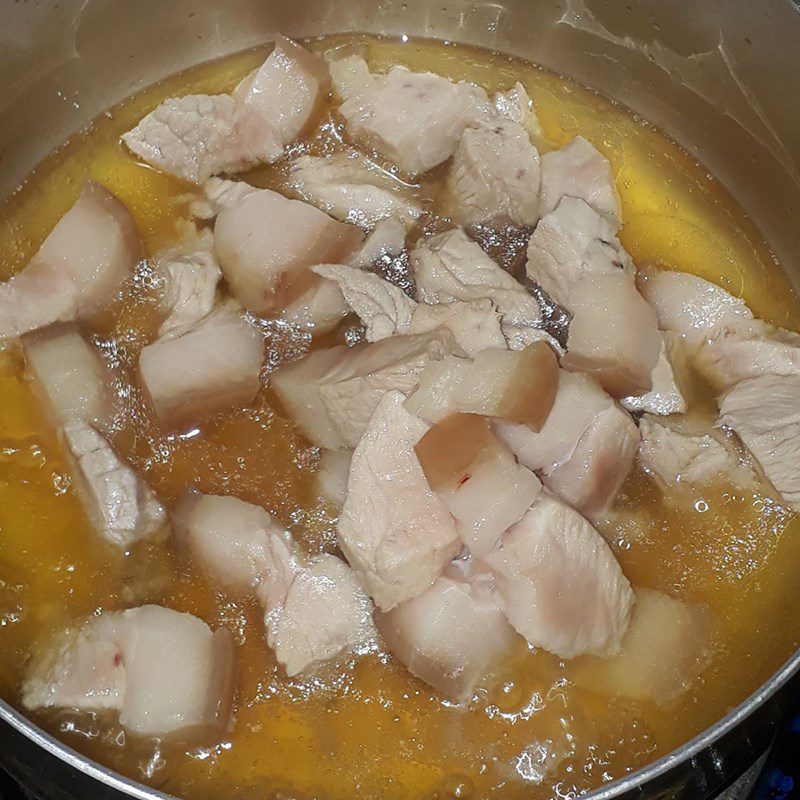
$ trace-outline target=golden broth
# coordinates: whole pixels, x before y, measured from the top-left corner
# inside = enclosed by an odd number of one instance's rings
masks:
[[[36,715],[37,721],[83,752],[166,791],[192,798],[257,798],[562,797],[585,791],[644,765],[711,724],[764,680],[800,643],[795,565],[800,559],[800,522],[766,494],[750,496],[719,485],[666,504],[649,478],[634,471],[617,503],[617,522],[603,527],[632,583],[710,606],[713,619],[709,659],[687,693],[662,707],[592,694],[570,684],[571,665],[520,646],[479,701],[466,710],[442,703],[389,656],[379,653],[361,657],[306,681],[286,680],[266,645],[256,604],[221,595],[172,555],[169,544],[141,546],[123,556],[91,532],[69,479],[67,462],[24,376],[24,363],[16,345],[0,352],[0,695],[16,704],[29,655],[53,630],[97,610],[154,602],[194,612],[213,626],[228,625],[237,635],[239,664],[235,726],[226,741],[208,749],[127,739],[112,718],[61,712]],[[664,136],[601,96],[527,63],[461,46],[349,36],[313,42],[313,49],[360,42],[374,70],[399,63],[478,83],[493,92],[521,80],[533,99],[547,139],[558,147],[580,132],[608,157],[617,176],[625,224],[620,238],[638,263],[650,260],[711,279],[745,300],[759,317],[796,329],[800,303],[752,224],[717,182]],[[114,442],[168,505],[188,485],[262,504],[313,551],[335,547],[335,515],[314,496],[316,454],[264,390],[251,407],[225,414],[179,436],[161,432],[141,398],[133,370],[140,348],[156,335],[158,285],[144,263],[123,302],[88,326],[115,372],[123,408]],[[228,90],[265,56],[261,50],[200,66],[149,89],[112,110],[39,166],[21,189],[0,208],[0,260],[3,278],[22,268],[89,177],[121,196],[136,217],[148,255],[175,239],[187,214],[187,184],[137,163],[119,143],[119,136],[167,96]],[[309,347],[307,337],[275,323],[265,323],[267,370]],[[328,153],[342,146],[328,113],[299,149]],[[281,189],[286,168],[280,164],[253,172],[247,180]],[[699,381],[691,394],[692,411],[707,414],[713,406],[709,390]],[[433,198],[442,172],[435,170],[419,190]],[[499,250],[514,254],[513,242],[499,241]]]

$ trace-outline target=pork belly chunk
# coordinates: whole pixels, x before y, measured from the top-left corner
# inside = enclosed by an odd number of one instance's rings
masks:
[[[468,301],[460,301],[430,305],[423,303],[416,306],[410,320],[409,333],[425,333],[442,326],[449,330],[458,344],[467,355],[474,358],[482,349],[507,349],[507,343],[501,328],[501,318],[490,299]]]
[[[317,490],[320,497],[339,511],[343,507],[347,492],[347,484],[353,452],[347,448],[338,450],[324,450],[320,455],[319,467],[316,477]]]
[[[19,273],[0,285],[0,338],[13,338],[56,322],[83,319],[101,310],[117,298],[123,283],[132,275],[134,267],[141,255],[141,248],[134,220],[127,208],[116,196],[97,183],[87,182],[77,201],[55,226],[27,266]]]
[[[553,301],[572,313],[578,298],[578,293],[589,289],[581,283],[583,278],[597,274],[618,274],[622,272],[633,277],[636,271],[629,256],[615,235],[616,227],[580,198],[565,196],[552,211],[541,219],[529,240],[526,269],[527,276],[544,290]]]
[[[138,360],[141,379],[162,425],[172,428],[251,401],[260,387],[260,370],[264,355],[263,339],[258,331],[245,320],[241,313],[229,307],[222,307],[194,325],[184,329],[175,338],[162,338],[143,348]]]
[[[339,262],[361,242],[362,234],[357,228],[337,221],[313,206],[298,200],[291,200],[276,192],[265,189],[245,194],[240,201],[221,210],[216,220],[214,231],[216,252],[225,278],[234,297],[246,308],[256,314],[273,314],[310,288],[308,267],[315,264]]]
[[[451,413],[462,412],[500,418],[512,422],[524,423],[535,430],[541,429],[552,408],[558,388],[559,372],[557,359],[551,348],[545,342],[537,342],[519,351],[485,349],[476,354],[473,360],[449,356],[427,365],[420,375],[419,386],[406,403],[406,408],[431,423],[438,422]]]
[[[568,373],[562,370],[559,376],[558,389],[552,409],[540,431],[536,432],[527,425],[511,424],[499,420],[494,424],[498,436],[507,443],[522,464],[539,473],[544,485],[591,518],[598,518],[611,506],[632,465],[639,442],[639,432],[630,415],[618,406],[594,380],[584,375]]]
[[[130,466],[119,457],[105,438],[87,422],[78,420],[65,426],[64,434],[69,450],[75,461],[76,468],[73,473],[86,511],[97,531],[109,542],[121,548],[128,548],[140,540],[164,531],[165,511],[155,495]]]
[[[377,150],[411,177],[423,173],[443,162],[452,155],[465,128],[489,102],[485,92],[466,82],[455,83],[433,73],[418,73],[399,66],[393,67],[386,75],[370,73],[365,60],[356,56],[348,56],[330,62],[330,69],[335,91],[342,100],[339,111],[352,138]]]
[[[112,373],[99,354],[84,337],[74,322],[57,325],[23,336],[21,340],[28,374],[34,381],[36,393],[46,405],[54,422],[62,427],[78,420],[85,420],[101,428],[107,428],[113,420],[115,405]]]
[[[659,332],[656,314],[638,292],[632,279],[626,274],[601,273],[589,275],[582,279],[578,288],[567,340],[567,354],[560,360],[564,368],[576,372],[585,372],[594,376],[608,393],[619,398],[647,392],[652,389],[652,374],[657,362],[663,341]]]
[[[659,704],[674,700],[688,689],[702,667],[707,644],[710,625],[710,615],[707,606],[686,603],[659,592],[647,589],[636,589],[636,600],[629,627],[622,641],[620,650],[615,656],[601,660],[595,657],[589,657],[575,664],[574,679],[578,686],[603,693],[643,701],[651,701]]]
[[[311,276],[309,281],[303,281],[308,286],[300,295],[285,306],[280,316],[282,320],[307,330],[313,335],[323,335],[337,327],[350,311],[349,306],[337,284],[329,280],[307,273]]]
[[[213,632],[201,619],[153,604],[121,611],[106,611],[90,619],[78,630],[61,637],[25,682],[23,700],[26,709],[71,708],[82,710],[112,709],[118,711],[120,723],[128,732],[145,736],[188,735],[221,736],[227,727],[232,706],[234,653],[232,636],[225,628]]]
[[[380,220],[391,218],[399,220],[406,229],[411,228],[422,213],[421,205],[401,182],[394,179],[357,151],[325,157],[301,155],[292,162],[288,180],[289,185],[303,200],[314,205],[339,220],[357,225],[363,228],[373,228]]]
[[[541,166],[540,212],[543,217],[556,209],[563,197],[580,198],[608,220],[615,230],[619,228],[621,220],[620,202],[609,162],[583,137],[579,136],[562,149],[547,153],[542,157]]]
[[[403,408],[404,396],[396,390],[384,393],[366,430],[354,452],[348,479],[347,495],[337,528],[340,547],[370,595],[381,610],[387,611],[425,591],[462,547],[454,521],[443,502],[428,484],[414,449],[429,427]]]
[[[677,484],[693,485],[710,483],[721,480],[742,484],[748,480],[749,474],[740,464],[735,452],[725,444],[723,437],[704,433],[698,435],[679,430],[673,425],[646,413],[638,423],[642,438],[638,453],[639,462],[664,490],[675,490]]]
[[[533,144],[537,147],[544,142],[544,135],[532,101],[523,85],[518,81],[510,90],[496,92],[492,99],[492,105],[495,112],[505,118],[522,126],[527,132]]]
[[[763,375],[742,381],[725,394],[720,403],[720,412],[717,424],[731,429],[736,433],[759,464],[768,479],[786,502],[796,510],[800,510],[800,376]]]
[[[473,567],[468,575],[456,568],[449,568],[419,595],[384,613],[379,611],[375,613],[376,626],[390,651],[404,664],[411,673],[425,682],[446,699],[460,703],[469,701],[477,687],[508,650],[517,637],[502,612],[491,572],[477,570]]]
[[[399,334],[409,333],[411,320],[417,303],[399,288],[375,274],[348,265],[322,264],[311,268],[314,273],[336,284],[348,305],[359,317],[366,329],[366,341],[373,342]]]
[[[284,37],[279,37],[272,52],[263,65],[248,76],[232,95],[211,95],[201,94],[168,99],[141,120],[135,128],[123,135],[122,140],[133,153],[152,166],[198,185],[217,173],[245,171],[261,163],[271,163],[282,155],[285,145],[293,141],[308,123],[320,100],[327,93],[328,77],[324,62]]]
[[[661,346],[657,362],[651,374],[652,387],[650,391],[640,395],[629,396],[621,399],[620,404],[629,412],[643,412],[665,416],[685,413],[687,408],[686,401],[678,384],[673,367],[670,354],[673,346],[669,334],[665,332],[662,336]]]
[[[491,551],[504,531],[519,520],[541,492],[541,484],[533,472],[518,464],[510,449],[495,437],[486,418],[478,415],[455,413],[433,426],[417,443],[415,451],[429,485],[440,497],[456,520],[456,527],[463,543],[476,558],[483,558]]]
[[[221,272],[214,250],[213,237],[209,230],[191,237],[186,241],[159,254],[156,258],[156,267],[164,281],[164,289],[160,305],[167,314],[158,331],[159,336],[171,335],[199,321],[213,310]]]
[[[491,299],[500,314],[502,328],[511,349],[521,349],[538,338],[538,327],[541,322],[541,310],[535,298],[520,284],[487,255],[477,243],[470,240],[462,230],[455,229],[421,241],[411,253],[411,263],[414,269],[418,301],[431,304]]]
[[[389,337],[378,342],[347,347],[342,346],[314,351],[301,359],[278,369],[271,376],[271,384],[289,415],[313,444],[326,448],[356,447],[383,395],[393,389],[409,394],[417,385],[419,376],[426,364],[452,353],[463,354],[448,331],[440,329],[427,334]]]
[[[270,560],[270,537],[285,536],[284,532],[264,509],[231,496],[206,495],[190,489],[180,501],[173,515],[173,533],[177,549],[186,553],[204,574],[220,587],[242,593],[253,592],[260,583]]]
[[[405,249],[406,230],[401,220],[394,217],[389,217],[379,221],[361,245],[346,258],[346,264],[364,269],[383,259],[399,256]]]
[[[592,525],[577,512],[553,496],[543,493],[518,523],[507,531],[486,561],[494,570],[505,613],[513,627],[530,643],[566,659],[589,653],[602,655],[616,653],[627,629],[634,600],[633,592],[609,546]]]
[[[511,224],[521,227],[535,225],[539,217],[539,192],[540,172],[539,155],[524,127],[520,124],[507,119],[497,118],[466,128],[455,151],[447,182],[447,189],[455,220],[461,225],[484,224]]]

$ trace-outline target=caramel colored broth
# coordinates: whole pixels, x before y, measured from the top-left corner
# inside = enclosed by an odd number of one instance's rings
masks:
[[[25,378],[21,352],[11,344],[0,356],[0,695],[17,704],[27,661],[52,631],[94,612],[151,601],[196,613],[213,626],[229,626],[237,636],[239,665],[235,725],[225,741],[207,750],[126,737],[112,717],[62,712],[35,715],[36,720],[74,747],[138,779],[188,798],[279,798],[566,797],[596,787],[648,763],[718,719],[763,681],[800,643],[796,565],[800,559],[800,523],[767,493],[751,495],[722,484],[665,502],[650,479],[636,470],[622,491],[612,523],[602,526],[632,583],[710,606],[713,622],[708,659],[684,696],[660,706],[581,691],[569,682],[572,665],[521,645],[468,710],[445,704],[383,652],[363,656],[304,681],[286,679],[266,644],[256,604],[219,593],[173,555],[169,543],[140,546],[122,555],[93,534],[76,496],[56,433],[46,420]],[[624,217],[623,242],[638,263],[651,260],[713,280],[746,300],[758,317],[796,329],[800,304],[751,222],[714,178],[656,130],[600,96],[530,64],[470,48],[426,41],[401,42],[353,36],[314,42],[315,50],[338,44],[363,44],[372,69],[383,70],[396,63],[476,82],[491,92],[521,81],[533,99],[546,137],[555,148],[581,133],[609,158],[617,177]],[[113,442],[169,506],[187,485],[261,504],[312,551],[335,549],[335,513],[315,497],[314,478],[318,455],[264,390],[251,405],[174,436],[161,431],[140,395],[133,368],[141,347],[156,336],[158,279],[143,262],[123,301],[87,327],[114,370],[122,405]],[[167,96],[228,90],[265,56],[260,50],[201,66],[154,86],[110,111],[38,167],[23,187],[0,208],[0,263],[3,278],[22,268],[61,215],[71,206],[87,177],[102,183],[121,197],[135,215],[148,255],[176,239],[188,213],[186,184],[135,162],[118,137]],[[277,323],[264,323],[268,370],[309,348],[308,337]],[[341,149],[343,133],[326,108],[319,126],[295,150],[317,153]],[[285,162],[246,176],[259,185],[284,189]],[[519,258],[519,239],[490,236],[493,253],[508,264]],[[697,380],[690,397],[692,414],[705,415],[714,407],[709,389]],[[442,170],[434,170],[418,189],[433,213]],[[358,338],[351,324],[325,341]],[[400,282],[407,277],[401,263],[386,272]]]

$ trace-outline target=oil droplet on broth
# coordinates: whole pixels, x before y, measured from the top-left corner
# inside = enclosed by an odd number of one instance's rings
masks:
[[[579,793],[642,766],[716,720],[767,676],[800,641],[800,620],[792,612],[799,594],[791,566],[800,558],[800,523],[769,496],[751,497],[716,486],[680,502],[669,502],[646,476],[635,470],[621,494],[615,522],[603,528],[632,583],[708,604],[715,623],[707,664],[685,696],[661,706],[605,697],[572,686],[569,664],[520,644],[473,706],[462,710],[443,703],[385,653],[373,653],[333,667],[308,680],[286,680],[264,641],[261,614],[255,601],[221,595],[173,556],[168,544],[146,544],[123,556],[97,540],[84,517],[55,435],[36,403],[16,349],[0,354],[0,694],[17,703],[26,655],[53,630],[100,609],[155,601],[200,615],[213,626],[224,624],[236,633],[239,660],[236,725],[224,743],[193,749],[126,736],[111,716],[52,712],[36,719],[79,750],[166,791],[198,800],[217,797],[328,798],[542,798]],[[310,47],[362,46],[373,70],[400,64],[478,83],[491,93],[522,81],[534,101],[546,137],[555,148],[581,133],[609,158],[618,180],[625,223],[621,238],[637,262],[651,260],[714,280],[745,299],[759,316],[792,329],[800,318],[800,305],[753,226],[715,180],[658,132],[598,95],[524,62],[461,46],[349,36],[315,41]],[[138,351],[155,336],[157,287],[143,262],[128,301],[92,323],[96,341],[112,368],[124,405],[114,442],[169,505],[188,484],[262,504],[314,552],[335,547],[335,516],[315,498],[313,479],[317,456],[264,390],[250,408],[222,416],[178,435],[162,432],[142,401],[134,373]],[[187,211],[186,184],[135,162],[119,143],[119,136],[167,96],[228,90],[264,57],[256,50],[195,68],[127,100],[42,164],[24,187],[0,208],[0,247],[4,277],[23,267],[57,219],[70,207],[86,177],[104,183],[131,207],[150,255],[175,238]],[[308,339],[277,323],[264,322],[268,371],[311,346]],[[472,233],[506,268],[519,270],[525,244],[502,232],[477,230]],[[328,114],[295,150],[328,155],[343,147],[341,126]],[[254,183],[279,189],[285,184],[284,162],[245,176]],[[445,172],[440,169],[423,178],[418,191],[432,204]],[[701,383],[691,396],[692,407],[707,414],[714,401]],[[399,283],[411,281],[406,263],[385,264],[386,275]],[[324,344],[359,340],[360,330],[349,324]]]

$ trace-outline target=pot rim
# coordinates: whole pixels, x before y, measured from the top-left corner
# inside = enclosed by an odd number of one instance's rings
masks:
[[[784,686],[795,673],[800,673],[800,650],[798,648],[769,679],[722,718],[679,747],[643,768],[584,795],[585,800],[608,800],[639,788],[644,784],[663,775],[676,766],[692,758],[713,744],[740,724]],[[0,721],[6,723],[47,752],[81,773],[137,800],[175,800],[175,796],[167,794],[114,771],[81,754],[38,726],[4,700],[0,699]]]

